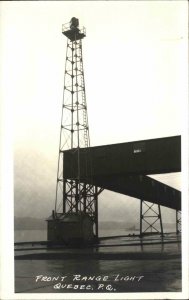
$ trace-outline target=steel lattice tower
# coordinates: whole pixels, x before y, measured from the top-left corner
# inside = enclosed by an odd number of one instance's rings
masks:
[[[87,110],[83,64],[82,47],[82,39],[87,35],[84,27],[80,28],[78,19],[72,17],[70,23],[64,24],[62,28],[62,32],[67,38],[67,43],[66,58],[64,80],[64,90],[61,121],[60,138],[56,191],[55,210],[55,215],[57,219],[62,217],[66,214],[88,214],[92,219],[94,223],[94,235],[98,237],[98,206],[98,188],[91,184],[81,182],[80,173],[80,148],[85,148],[89,153],[90,142]],[[65,179],[63,175],[63,161],[64,151],[68,150],[72,149],[77,152],[77,159],[78,173],[76,178]],[[92,176],[92,164],[90,159],[90,155],[88,155],[89,158],[87,164],[87,175],[88,177]]]

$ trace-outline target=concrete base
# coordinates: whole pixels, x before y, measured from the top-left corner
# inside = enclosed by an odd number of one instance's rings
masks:
[[[57,218],[53,215],[47,219],[47,237],[48,241],[57,242],[55,243],[60,242],[66,244],[66,245],[75,244],[79,245],[80,244],[88,244],[93,243],[94,239],[93,226],[93,222],[90,216],[86,214],[80,214],[72,213],[70,214],[62,214]]]

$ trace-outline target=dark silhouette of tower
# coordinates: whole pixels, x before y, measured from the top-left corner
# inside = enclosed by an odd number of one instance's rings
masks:
[[[52,214],[53,218],[48,222],[51,228],[55,223],[57,228],[51,238],[48,234],[49,239],[55,239],[52,237],[58,234],[58,238],[54,238],[59,240],[70,234],[71,239],[78,235],[82,240],[82,235],[76,233],[77,229],[72,225],[78,223],[78,227],[88,227],[88,239],[90,240],[94,237],[98,237],[98,202],[98,188],[92,184],[87,184],[81,176],[80,171],[81,166],[80,157],[80,148],[84,148],[85,154],[85,165],[87,178],[92,178],[92,162],[90,156],[90,142],[88,120],[85,86],[83,63],[82,46],[82,41],[86,36],[86,32],[84,27],[79,27],[79,20],[73,17],[69,23],[63,25],[62,30],[63,35],[67,37],[67,43],[66,58],[64,80],[64,91],[61,122],[60,137],[58,165],[56,192],[55,209]],[[73,178],[64,178],[64,151],[73,149],[74,156],[78,159],[76,161],[77,171]],[[65,234],[65,226],[69,227],[68,223],[72,224]]]

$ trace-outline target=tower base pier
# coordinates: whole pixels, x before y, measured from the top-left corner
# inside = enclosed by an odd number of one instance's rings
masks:
[[[56,217],[53,213],[47,220],[47,240],[55,243],[59,243],[67,245],[82,245],[91,244],[95,242],[95,238],[93,230],[93,225],[94,223],[92,219],[88,214],[82,213],[78,214],[78,213],[69,213],[65,214],[59,214]]]

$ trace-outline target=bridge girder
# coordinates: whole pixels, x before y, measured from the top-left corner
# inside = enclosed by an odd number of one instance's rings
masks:
[[[118,176],[113,176],[94,177],[91,182],[93,184],[100,187],[111,191],[129,196],[135,198],[140,199],[176,210],[181,210],[181,193],[180,191],[149,177],[149,176],[142,175]]]
[[[173,137],[168,137],[142,141],[138,141],[126,143],[101,146],[96,147],[73,149],[64,152],[64,178],[72,179],[77,178],[78,168],[79,167],[80,177],[81,182],[92,184],[108,190],[126,195],[154,203],[174,209],[181,210],[181,192],[145,175],[177,172],[181,171],[181,136],[175,136]],[[89,176],[86,172],[89,160],[92,160],[92,176]],[[79,150],[80,151],[79,155],[80,159],[79,166],[77,160]]]

